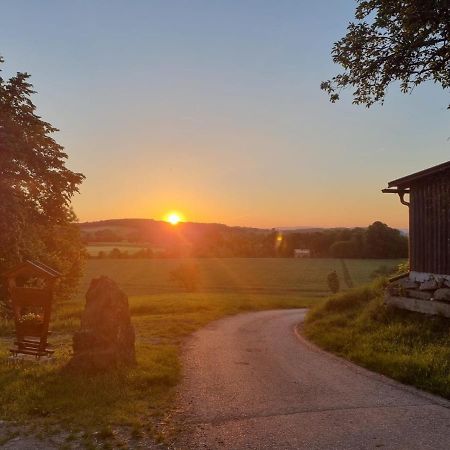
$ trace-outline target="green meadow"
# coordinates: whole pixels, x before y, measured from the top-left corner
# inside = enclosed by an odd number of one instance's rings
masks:
[[[62,429],[97,431],[113,429],[117,426],[128,427],[138,436],[155,435],[164,417],[173,405],[174,388],[181,378],[180,353],[183,340],[197,329],[216,319],[241,312],[280,308],[299,308],[312,306],[328,293],[325,276],[332,270],[336,270],[342,278],[342,266],[340,260],[324,259],[231,259],[190,260],[168,259],[133,260],[93,259],[86,261],[85,272],[78,294],[74,298],[55,305],[51,326],[53,332],[50,341],[56,349],[56,362],[52,364],[13,366],[8,363],[8,350],[13,340],[13,324],[4,320],[0,325],[1,342],[0,353],[0,418],[22,422],[57,432]],[[83,297],[90,280],[101,275],[107,275],[116,281],[129,297],[130,308],[136,332],[137,367],[91,377],[79,377],[62,370],[70,357],[72,332],[78,328],[84,302]],[[170,271],[184,263],[194,264],[198,267],[199,283],[197,292],[185,292],[170,281]],[[359,285],[369,281],[371,273],[381,265],[395,266],[398,260],[347,260],[348,269],[355,284]]]
[[[106,275],[114,279],[129,296],[164,293],[178,291],[170,279],[170,271],[182,264],[193,264],[198,267],[199,277],[198,290],[202,292],[253,292],[275,294],[291,292],[308,296],[321,296],[328,292],[326,277],[329,272],[336,270],[341,280],[341,287],[345,289],[344,276],[341,261],[337,259],[254,258],[206,258],[202,259],[94,259],[86,261],[85,273],[80,285],[79,296],[82,297],[91,279],[101,275]],[[370,260],[354,259],[345,261],[355,286],[368,282],[372,273],[381,266],[394,267],[404,260],[384,260],[374,259]]]

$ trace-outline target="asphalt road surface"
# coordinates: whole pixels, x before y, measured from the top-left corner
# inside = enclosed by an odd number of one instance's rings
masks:
[[[340,449],[419,449],[450,450],[450,402],[403,385],[365,370],[320,350],[305,341],[295,333],[295,328],[304,318],[305,310],[286,310],[250,313],[220,320],[197,332],[186,345],[184,360],[185,377],[180,394],[182,408],[181,417],[185,427],[176,446],[181,449]]]

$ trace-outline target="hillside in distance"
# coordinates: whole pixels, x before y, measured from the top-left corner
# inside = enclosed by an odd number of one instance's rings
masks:
[[[185,238],[190,241],[195,240],[200,236],[217,233],[235,232],[242,233],[266,233],[271,231],[262,229],[245,227],[231,227],[223,224],[211,223],[180,222],[175,226],[165,221],[150,219],[133,218],[129,219],[112,219],[90,222],[85,222],[79,224],[84,239],[89,242],[118,242],[122,241],[137,242],[146,242],[148,243],[162,245],[172,240],[177,236],[181,238]]]
[[[284,235],[291,234],[295,230],[284,231],[272,229],[233,226],[217,223],[206,223],[180,222],[175,226],[165,221],[150,219],[130,218],[132,219],[113,219],[89,222],[79,224],[83,240],[86,245],[98,245],[102,243],[121,244],[140,244],[145,247],[151,248],[159,254],[171,255],[202,256],[261,256],[272,255],[279,231]],[[314,233],[320,229],[300,229],[299,233]]]
[[[168,240],[172,240],[174,235],[180,235],[191,241],[199,237],[214,233],[251,234],[267,234],[272,233],[274,229],[250,227],[233,226],[217,223],[209,223],[181,222],[174,226],[167,222],[160,220],[136,218],[130,218],[126,219],[112,219],[80,223],[79,225],[85,241],[88,242],[118,242],[122,241],[137,242],[145,242],[162,245]],[[311,227],[288,227],[275,229],[285,233],[297,232],[301,233],[318,232],[323,230],[323,228]]]

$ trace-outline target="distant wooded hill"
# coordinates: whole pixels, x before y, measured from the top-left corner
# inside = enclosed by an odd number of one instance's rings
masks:
[[[365,258],[407,258],[408,248],[407,238],[399,230],[391,228],[378,221],[366,228],[300,229],[288,229],[282,230],[241,227],[233,227],[222,224],[182,222],[175,226],[163,221],[148,219],[113,219],[100,221],[81,223],[80,227],[84,243],[90,245],[103,243],[118,244],[113,253],[113,257],[120,257],[121,253],[119,248],[126,244],[138,244],[146,249],[131,251],[132,255],[138,257],[152,257],[156,256],[171,257],[182,256],[209,257],[292,257],[296,248],[310,249],[312,257]],[[110,256],[103,251],[101,256]]]

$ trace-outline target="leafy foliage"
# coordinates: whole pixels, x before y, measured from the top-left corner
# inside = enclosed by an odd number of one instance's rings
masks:
[[[60,286],[60,293],[67,293],[71,291],[80,275],[82,250],[76,218],[70,206],[70,201],[84,178],[83,174],[71,172],[65,165],[67,157],[62,148],[51,136],[58,130],[40,118],[36,113],[36,108],[31,99],[34,92],[27,73],[18,73],[9,79],[0,78],[0,272],[26,259],[38,259],[54,267],[63,273],[64,277]],[[5,298],[4,291],[0,298]]]
[[[309,248],[314,257],[355,258],[406,258],[408,255],[408,238],[402,234],[399,230],[392,228],[381,222],[377,221],[366,228],[342,229],[333,229],[314,232],[309,232],[289,233],[284,236],[282,246],[280,252],[281,256],[291,256],[295,248]]]
[[[383,103],[388,86],[394,82],[398,82],[402,92],[409,93],[418,85],[426,81],[432,81],[446,89],[450,87],[450,6],[448,0],[357,0],[355,21],[349,24],[346,35],[334,44],[332,52],[333,61],[343,66],[344,72],[321,84],[321,88],[329,93],[331,102],[337,101],[341,90],[348,87],[353,88],[353,103],[363,104],[368,107],[377,102]]]

